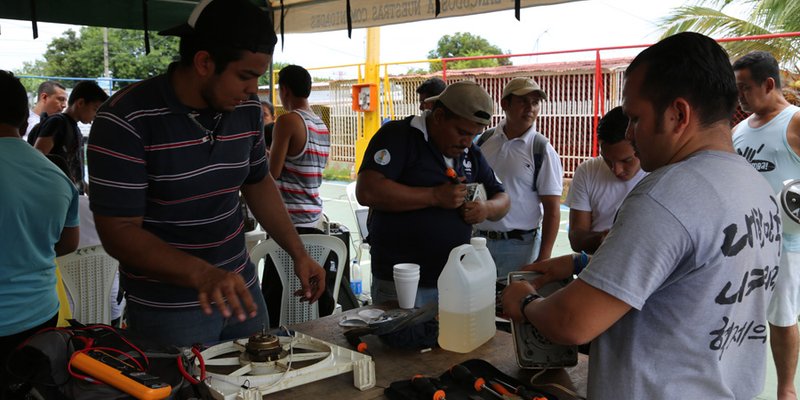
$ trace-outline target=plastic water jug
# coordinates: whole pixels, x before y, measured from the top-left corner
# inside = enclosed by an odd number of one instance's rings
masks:
[[[487,247],[487,239],[483,237],[474,237],[470,239],[470,243],[475,249],[481,261],[482,265],[490,265],[492,269],[496,271],[496,266],[493,259],[491,254]]]
[[[439,332],[438,343],[443,349],[461,353],[467,353],[477,348],[495,335],[495,292],[496,270],[494,263],[489,257],[489,263],[472,244],[464,244],[453,249],[438,280],[439,310]]]

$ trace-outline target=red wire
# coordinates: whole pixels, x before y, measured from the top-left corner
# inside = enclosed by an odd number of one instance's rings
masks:
[[[115,328],[107,325],[91,325],[81,329],[83,330],[100,329],[108,330],[114,333],[124,342],[128,345],[135,351],[141,355],[144,361],[144,365],[149,369],[149,360],[144,351],[132,343],[118,332]]]
[[[90,325],[85,327],[73,328],[69,328],[49,327],[41,329],[21,343],[17,347],[18,350],[27,345],[33,336],[49,331],[61,331],[69,333],[71,337],[85,345],[83,349],[77,350],[71,355],[67,368],[70,375],[76,378],[95,384],[101,384],[103,383],[88,376],[77,373],[72,368],[72,361],[76,354],[81,353],[87,353],[93,350],[103,351],[117,353],[134,362],[141,371],[146,372],[149,367],[149,360],[144,351],[135,345],[118,332],[115,328],[107,325]],[[143,358],[144,365],[135,357],[121,350],[108,347],[93,347],[94,342],[94,338],[82,336],[76,333],[86,331],[95,330],[95,329],[111,331],[121,340],[129,346]],[[204,361],[200,353],[196,348],[192,348],[192,351],[199,360],[201,373],[200,376],[201,381],[205,379],[206,374]],[[178,356],[179,361],[178,365],[181,373],[194,384],[200,383],[196,379],[188,375],[183,367],[180,356]]]
[[[203,381],[206,379],[206,368],[205,364],[204,359],[200,351],[196,347],[192,347],[192,352],[194,353],[198,360],[200,365],[200,380]]]
[[[48,331],[60,331],[65,330],[64,328],[54,327],[45,327],[47,328],[43,328],[32,335],[19,344],[16,348],[17,350],[21,349],[26,345],[27,345],[30,340],[37,335]]]
[[[182,356],[180,355],[177,356],[177,362],[179,371],[183,377],[187,379],[190,383],[195,385],[198,384],[206,379],[206,369],[204,360],[200,351],[196,347],[192,347],[191,350],[197,359],[199,363],[200,371],[200,375],[199,380],[188,373],[185,368]]]
[[[56,328],[54,329],[67,331],[71,333],[73,338],[83,343],[85,347],[83,349],[77,350],[71,355],[68,365],[68,371],[71,376],[95,384],[101,384],[103,383],[85,375],[79,374],[72,369],[72,361],[78,353],[87,353],[91,351],[101,351],[119,354],[127,359],[132,361],[140,371],[146,372],[149,367],[149,360],[146,355],[142,350],[120,334],[117,330],[112,327],[105,325],[93,325],[80,328]],[[95,330],[95,329],[106,330],[110,331],[140,355],[144,361],[144,365],[135,357],[122,350],[109,347],[93,347],[94,339],[81,336],[76,334],[76,332]]]

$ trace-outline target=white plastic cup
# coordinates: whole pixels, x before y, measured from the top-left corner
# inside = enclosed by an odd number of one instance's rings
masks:
[[[396,280],[400,279],[401,280],[407,280],[412,279],[418,282],[419,282],[419,275],[413,276],[415,275],[407,276],[400,276],[396,275],[393,277],[395,281]]]
[[[395,264],[393,267],[393,271],[396,272],[417,272],[417,274],[420,270],[420,266],[419,264],[409,263],[398,263],[400,264]]]
[[[393,274],[394,277],[419,278],[420,274],[419,272],[409,272],[395,271]]]
[[[413,277],[403,277],[395,276],[394,279],[398,302],[401,309],[414,309],[415,301],[419,280],[419,276]]]

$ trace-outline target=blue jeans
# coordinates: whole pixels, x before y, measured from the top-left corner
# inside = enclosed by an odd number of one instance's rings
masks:
[[[381,304],[394,301],[397,302],[397,297],[394,282],[392,281],[377,279],[373,279],[371,286],[371,293],[373,304]],[[434,287],[418,287],[415,302],[415,307],[419,308],[429,303],[438,304],[438,289]]]
[[[532,263],[538,256],[541,243],[541,228],[534,233],[527,233],[522,235],[522,239],[503,239],[497,240],[487,238],[487,247],[491,254],[496,265],[498,278],[506,278],[509,272],[520,270],[522,266]]]
[[[259,285],[255,284],[248,289],[258,308],[258,315],[241,322],[234,315],[226,319],[214,305],[212,315],[207,315],[199,308],[180,310],[170,310],[156,309],[129,301],[127,307],[128,312],[127,319],[130,330],[161,343],[182,347],[186,347],[196,344],[209,344],[246,337],[261,331],[268,321],[266,306]]]

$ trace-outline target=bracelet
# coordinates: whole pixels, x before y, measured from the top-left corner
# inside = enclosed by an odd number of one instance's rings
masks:
[[[588,265],[589,259],[589,255],[582,250],[579,254],[577,253],[573,254],[572,258],[573,264],[573,275],[577,275]]]
[[[525,320],[526,321],[530,323],[525,313],[525,308],[532,302],[537,299],[541,298],[543,297],[539,295],[535,292],[532,292],[527,295],[521,300],[520,307],[521,314]]]

